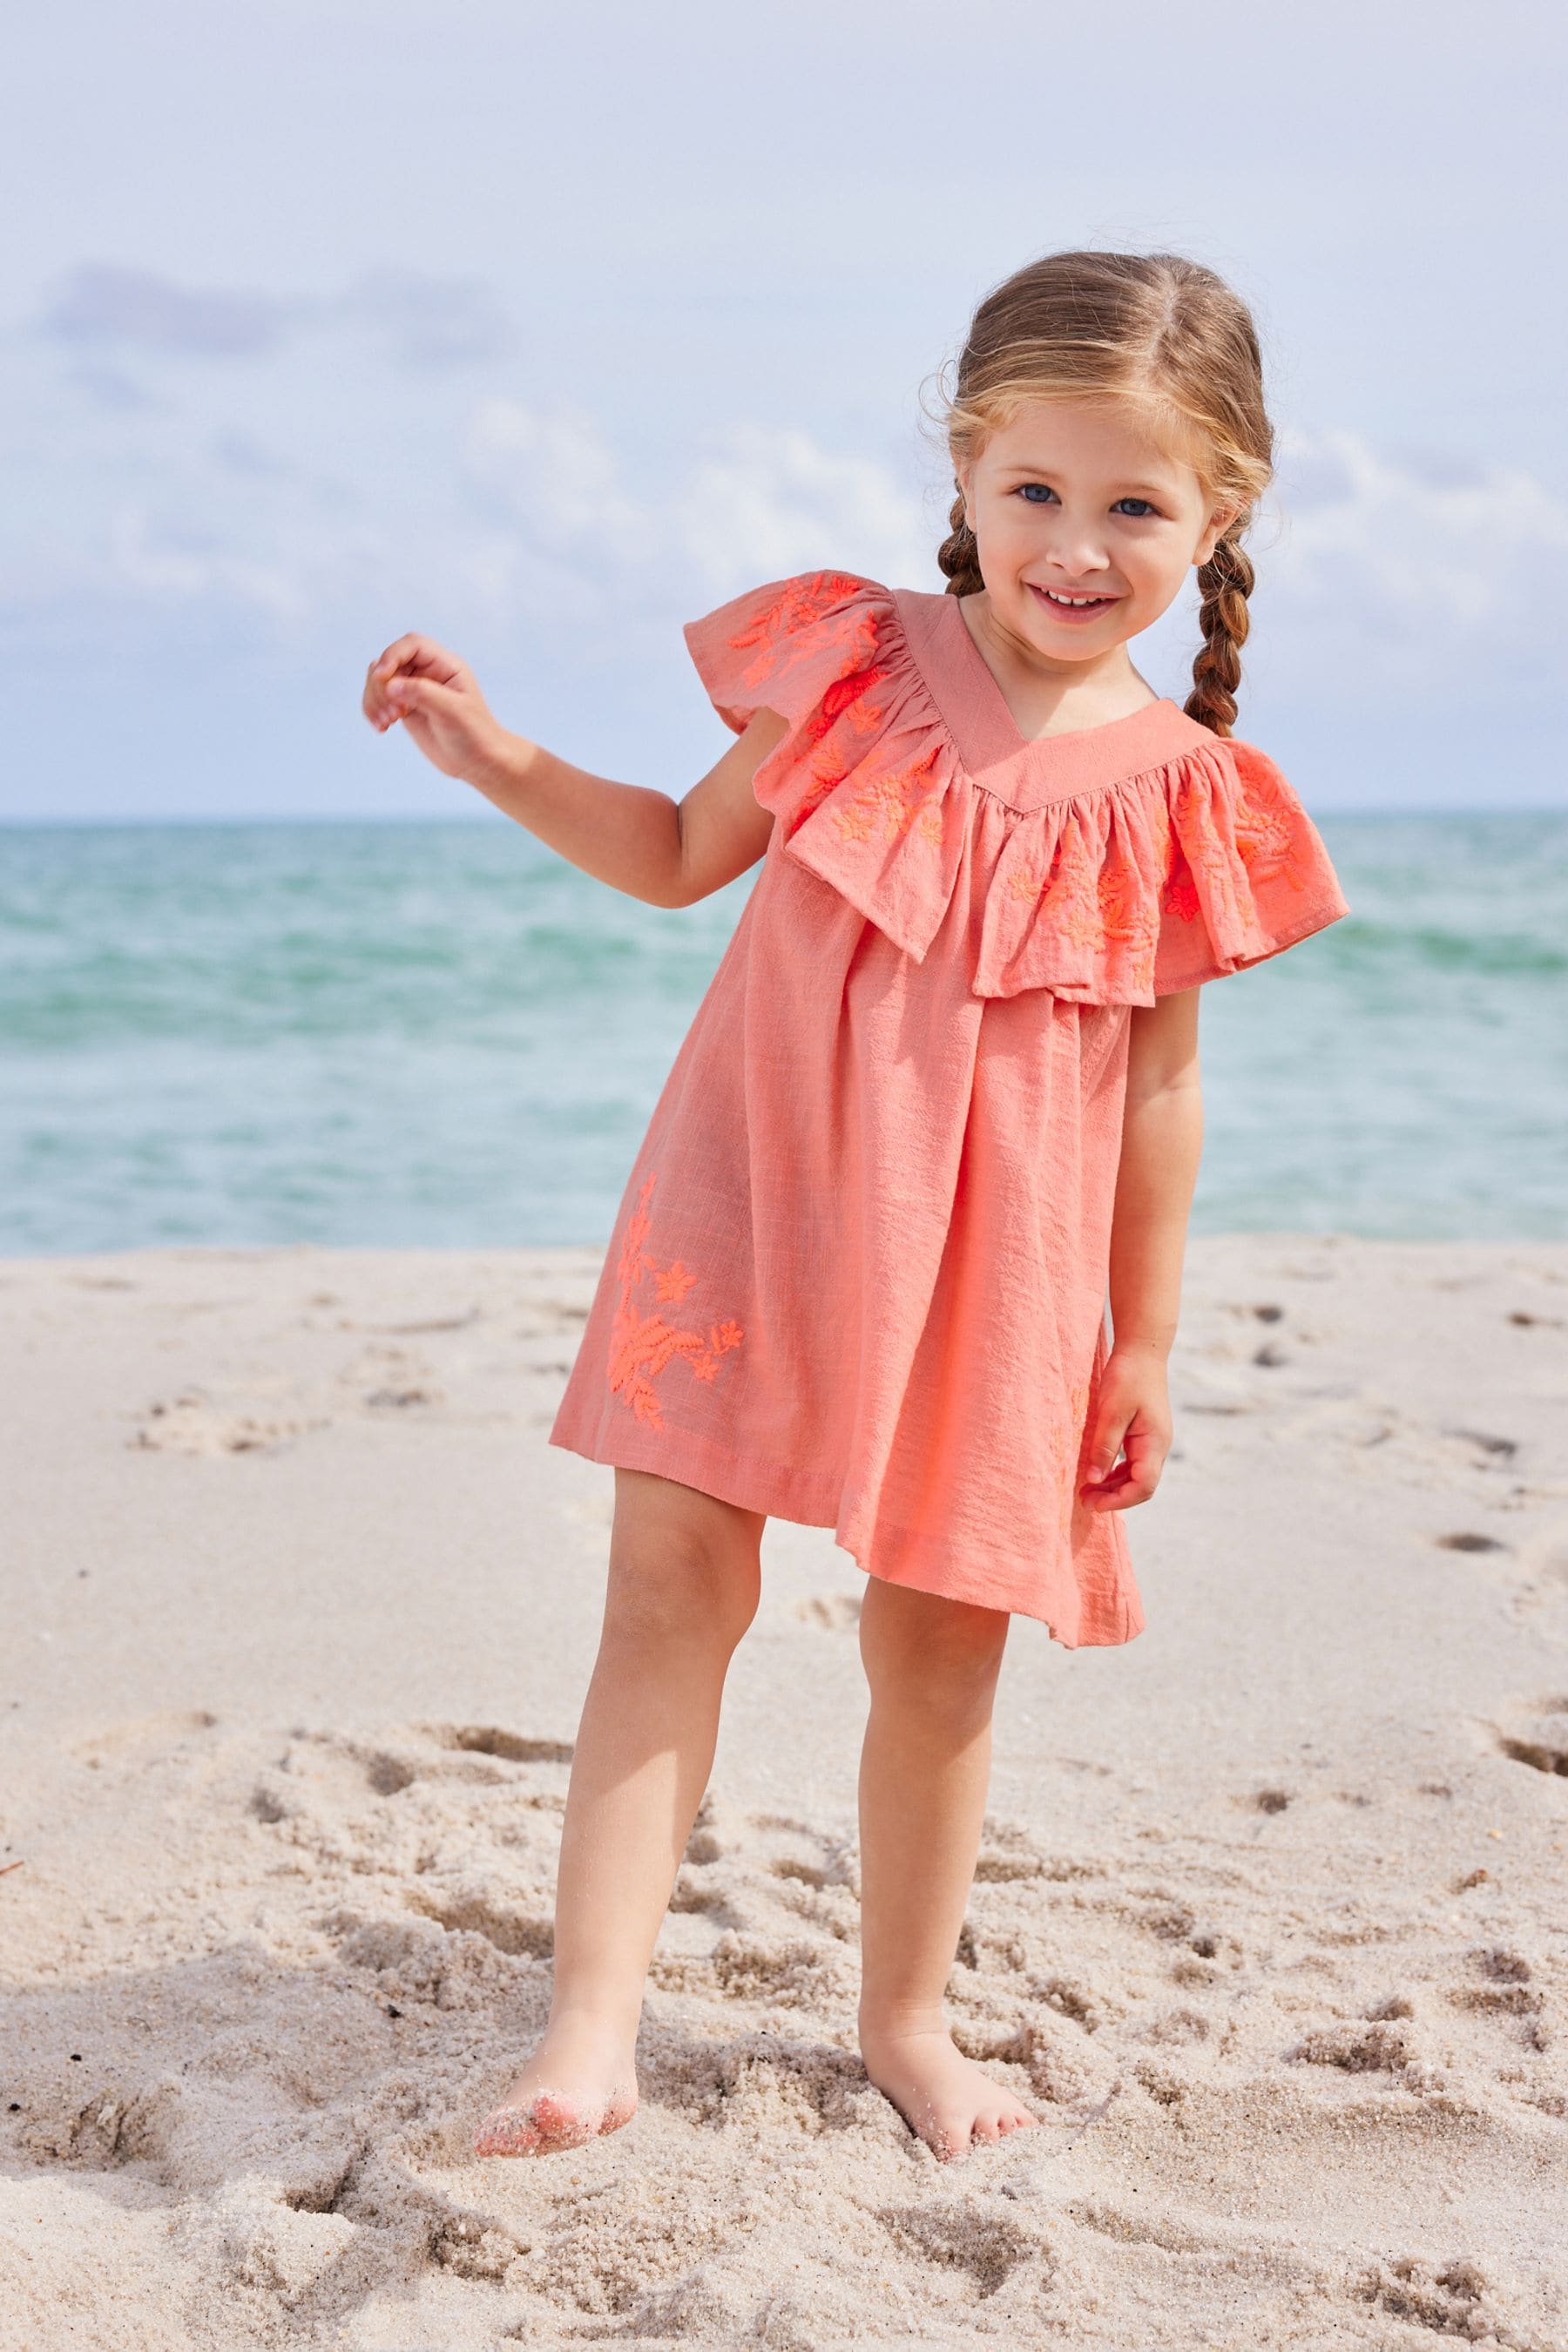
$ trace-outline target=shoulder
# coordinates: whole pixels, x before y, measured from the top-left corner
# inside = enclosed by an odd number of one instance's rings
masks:
[[[834,681],[863,668],[875,659],[883,633],[897,617],[892,591],[868,577],[840,570],[824,569],[794,574],[747,590],[682,626],[687,648],[717,710],[736,731],[756,708],[770,707],[791,719],[801,716]]]

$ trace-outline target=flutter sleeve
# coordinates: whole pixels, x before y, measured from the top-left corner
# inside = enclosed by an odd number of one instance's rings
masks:
[[[860,576],[831,570],[795,575],[752,589],[683,626],[686,644],[713,708],[737,735],[759,709],[770,709],[794,723],[807,718],[834,681],[865,673],[875,661],[879,629],[890,603],[887,590]]]
[[[1209,756],[1184,763],[1173,781],[1168,798],[1159,929],[1152,981],[1155,995],[1171,993],[1260,962],[1347,915],[1350,908],[1323,841],[1295,792],[1269,756],[1249,742],[1216,738]]]

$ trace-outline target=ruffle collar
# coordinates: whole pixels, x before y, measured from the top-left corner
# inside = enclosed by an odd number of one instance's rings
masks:
[[[788,734],[755,772],[754,796],[776,814],[782,852],[830,884],[906,953],[921,961],[949,915],[963,920],[974,993],[1005,997],[1037,986],[1079,1003],[1152,1004],[1157,997],[1261,961],[1350,911],[1320,835],[1281,772],[1258,747],[1215,735],[1166,698],[1102,726],[1030,741],[1023,737],[952,597],[896,590],[850,572],[818,572],[765,584],[685,626],[687,645],[714,706],[736,733],[763,707],[788,720]]]
[[[901,590],[887,592],[892,610],[889,628],[895,627],[960,761],[974,781],[1021,811],[1124,780],[1216,738],[1167,697],[1116,720],[1033,740],[1021,735],[1005,698],[972,636],[956,596]]]

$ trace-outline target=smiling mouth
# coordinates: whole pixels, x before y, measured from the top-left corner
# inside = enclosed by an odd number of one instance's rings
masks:
[[[1071,595],[1045,589],[1032,583],[1026,583],[1038,599],[1057,611],[1072,612],[1100,610],[1119,600],[1116,596],[1106,594]]]

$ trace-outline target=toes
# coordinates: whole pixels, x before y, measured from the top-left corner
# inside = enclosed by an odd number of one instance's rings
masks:
[[[988,2144],[994,2144],[999,2137],[1001,2128],[998,2118],[994,2116],[984,2114],[974,2119],[972,2128],[973,2139]]]
[[[526,2109],[502,2108],[491,2112],[480,2125],[474,2142],[475,2153],[480,2157],[528,2155],[536,2152],[542,2144],[542,2135]]]
[[[584,2116],[574,2105],[559,2094],[542,2089],[533,2099],[531,2111],[541,2138],[552,2147],[568,2147],[581,2145],[593,2137],[597,2127],[597,2117]]]
[[[620,2092],[613,2095],[599,2121],[598,2129],[601,2134],[612,2133],[623,2127],[631,2118],[636,2110],[637,2102],[636,2092]]]

